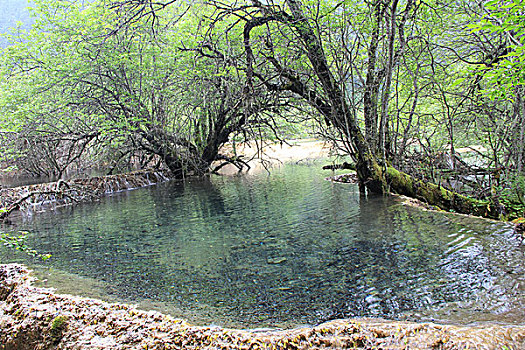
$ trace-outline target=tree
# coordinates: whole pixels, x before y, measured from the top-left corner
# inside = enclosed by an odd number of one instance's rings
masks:
[[[482,8],[479,20],[469,25],[472,31],[472,36],[476,37],[483,44],[478,47],[489,48],[482,51],[480,59],[476,62],[472,62],[472,75],[477,83],[476,110],[481,117],[477,119],[485,132],[480,135],[491,147],[491,161],[497,169],[501,169],[498,175],[498,184],[504,193],[509,197],[505,199],[509,205],[521,210],[525,215],[525,101],[523,97],[525,90],[525,65],[522,58],[525,53],[525,4],[519,1],[487,1]]]
[[[30,33],[17,45],[9,47],[4,54],[5,88],[19,87],[13,98],[4,99],[2,108],[12,116],[17,116],[19,135],[29,135],[32,143],[52,142],[53,149],[59,153],[51,163],[70,154],[74,155],[60,165],[54,175],[60,177],[71,163],[70,158],[78,159],[86,152],[101,154],[108,149],[119,150],[120,156],[143,155],[164,163],[176,178],[190,173],[199,174],[206,172],[213,161],[220,159],[242,164],[240,157],[232,159],[219,154],[220,147],[236,133],[246,133],[262,125],[271,125],[276,102],[271,94],[260,91],[256,97],[247,101],[243,89],[244,73],[236,67],[236,47],[230,43],[213,41],[202,42],[202,35],[199,31],[199,22],[206,10],[198,6],[173,6],[166,10],[161,17],[154,12],[146,12],[145,16],[132,14],[123,15],[122,11],[138,11],[145,8],[119,6],[109,9],[101,2],[90,3],[43,0],[38,2],[36,24]],[[62,149],[63,145],[69,146],[69,150]]]
[[[419,198],[446,209],[492,217],[503,214],[494,184],[499,185],[500,165],[510,164],[522,170],[523,158],[523,131],[516,133],[523,110],[519,97],[509,104],[502,96],[495,102],[482,94],[493,72],[512,61],[520,72],[519,60],[511,58],[522,47],[511,41],[521,40],[519,8],[503,21],[507,28],[494,30],[503,13],[480,25],[484,35],[476,35],[467,26],[479,21],[479,4],[468,1],[453,2],[400,0],[342,1],[264,1],[188,3],[181,1],[124,0],[112,2],[108,9],[98,2],[90,6],[75,2],[66,4],[51,0],[39,0],[42,16],[34,36],[8,51],[7,84],[19,87],[3,106],[7,112],[21,117],[16,124],[30,133],[60,135],[55,129],[68,130],[67,135],[93,135],[93,146],[87,147],[88,151],[121,149],[120,156],[135,155],[163,162],[176,176],[207,171],[213,159],[227,159],[219,154],[220,146],[236,134],[248,135],[262,126],[279,133],[277,115],[300,111],[314,115],[327,136],[354,158],[362,192],[382,193],[391,191]],[[491,163],[484,169],[466,166],[455,152],[459,145],[468,145],[471,140],[483,141],[492,152],[479,151]],[[463,181],[479,194],[477,201],[452,191],[456,181]],[[488,176],[488,186],[468,180],[469,170]],[[494,108],[513,116],[503,119],[495,115]],[[517,92],[522,88],[518,78],[510,86]],[[36,102],[28,98],[37,94],[38,108],[27,108]],[[508,120],[517,126],[509,131],[504,127]],[[469,76],[470,66],[484,67]],[[451,163],[450,169],[440,169],[444,163]],[[421,151],[412,151],[416,142]]]
[[[356,168],[362,191],[366,187],[370,192],[383,193],[388,190],[425,200],[430,204],[448,209],[485,216],[498,217],[500,213],[494,203],[476,201],[434,184],[421,181],[392,167],[387,156],[387,121],[392,74],[407,46],[405,27],[418,19],[417,12],[421,4],[410,1],[373,1],[364,3],[344,2],[301,2],[294,0],[288,0],[282,3],[252,1],[248,4],[228,6],[217,2],[213,2],[219,13],[217,19],[230,14],[242,21],[248,83],[253,85],[255,81],[265,85],[270,91],[293,93],[311,106],[343,137],[342,141],[356,161]],[[364,62],[360,81],[355,73],[363,53],[358,50],[352,51],[352,42],[361,48],[365,47]],[[349,28],[345,20],[354,21],[370,19],[369,26]],[[360,89],[362,96],[362,114],[357,110],[355,97]],[[340,55],[326,49],[331,45],[338,48]]]

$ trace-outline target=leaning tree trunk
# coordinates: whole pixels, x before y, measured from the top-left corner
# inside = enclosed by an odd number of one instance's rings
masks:
[[[374,193],[383,193],[387,190],[403,195],[419,199],[431,205],[437,206],[446,210],[492,218],[497,218],[501,215],[497,204],[476,200],[450,191],[432,183],[424,182],[384,164],[372,150],[372,146],[365,138],[356,120],[350,111],[340,87],[336,82],[331,72],[320,41],[303,13],[300,2],[296,0],[285,0],[292,13],[290,24],[295,29],[302,41],[308,58],[324,90],[324,101],[328,101],[330,108],[325,105],[316,104],[317,99],[311,99],[311,92],[303,93],[302,97],[315,107],[327,119],[347,136],[357,152],[356,171],[362,188],[366,187],[370,191]]]
[[[433,183],[423,181],[415,178],[392,167],[388,167],[387,170],[386,178],[391,190],[396,193],[419,199],[431,205],[436,206],[444,210],[496,219],[500,219],[501,215],[505,215],[505,208],[499,203],[492,201],[482,201],[471,198],[446,189]]]
[[[362,133],[357,121],[351,112],[349,107],[345,100],[344,95],[331,72],[319,38],[315,33],[303,13],[300,2],[293,0],[286,0],[287,3],[292,13],[293,20],[291,24],[295,29],[302,40],[307,52],[307,56],[324,90],[325,96],[325,100],[329,101],[331,108],[327,109],[311,100],[307,101],[315,106],[331,123],[348,136],[350,140],[357,152],[356,156],[357,160],[356,168],[357,174],[361,184],[360,189],[363,190],[365,186],[371,191],[377,193],[383,193],[386,189],[385,177],[371,146]]]

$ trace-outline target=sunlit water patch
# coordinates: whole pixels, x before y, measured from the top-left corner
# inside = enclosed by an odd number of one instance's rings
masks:
[[[27,244],[39,251],[54,255],[49,261],[42,263],[5,249],[0,250],[1,262],[22,262],[36,268],[43,284],[57,287],[59,291],[133,303],[167,312],[195,323],[242,327],[291,326],[349,317],[380,317],[392,319],[431,320],[456,323],[490,322],[521,323],[525,317],[525,248],[508,225],[483,220],[423,211],[401,205],[393,199],[382,197],[360,197],[356,186],[331,183],[322,179],[329,174],[315,166],[290,165],[266,174],[238,177],[213,177],[209,179],[174,182],[108,197],[97,203],[85,204],[29,219],[17,228],[30,231]]]

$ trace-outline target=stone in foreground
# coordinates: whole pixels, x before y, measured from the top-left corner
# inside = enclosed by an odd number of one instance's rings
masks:
[[[466,327],[438,325],[430,323],[393,322],[374,319],[332,321],[315,327],[286,330],[274,330],[255,331],[226,329],[218,327],[199,327],[157,312],[145,312],[123,304],[111,304],[96,300],[54,294],[51,290],[32,286],[29,271],[20,264],[0,265],[0,349],[32,350],[37,349],[237,349],[462,349],[525,349],[525,326],[486,326]]]

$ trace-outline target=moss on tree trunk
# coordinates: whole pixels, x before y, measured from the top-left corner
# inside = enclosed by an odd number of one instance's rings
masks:
[[[496,219],[500,219],[500,211],[496,204],[492,202],[477,200],[446,189],[433,183],[418,180],[411,176],[392,167],[387,167],[386,180],[392,192],[421,200],[427,203],[438,207],[444,210]]]

